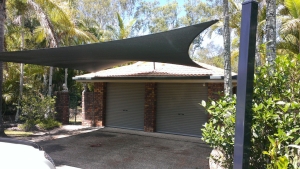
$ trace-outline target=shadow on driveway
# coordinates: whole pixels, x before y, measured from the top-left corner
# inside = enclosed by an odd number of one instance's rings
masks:
[[[188,168],[199,169],[208,169],[208,159],[211,149],[198,138],[156,133],[147,133],[140,131],[135,131],[122,129],[108,128],[104,128],[91,132],[58,139],[39,142],[39,143],[53,159],[57,166],[64,165],[84,169],[98,169],[103,168],[107,169],[112,168],[136,169],[145,168],[150,169],[172,168],[184,169]]]

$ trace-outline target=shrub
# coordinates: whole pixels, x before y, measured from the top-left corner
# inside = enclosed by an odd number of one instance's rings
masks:
[[[33,120],[26,120],[25,123],[18,125],[18,129],[19,128],[25,131],[30,131],[35,129],[35,121]]]
[[[53,120],[56,112],[55,111],[55,98],[49,97],[51,96],[45,96],[39,95],[32,93],[28,93],[25,98],[24,96],[21,103],[21,110],[20,118],[24,123],[22,128],[26,130],[30,130],[38,123],[50,119],[48,120]]]
[[[57,121],[52,118],[47,118],[49,119],[45,119],[37,123],[38,127],[44,130],[49,130],[57,127],[61,127],[62,124],[61,123]]]
[[[290,144],[300,144],[299,136],[300,118],[299,107],[300,109],[300,55],[292,59],[287,56],[278,56],[276,61],[275,72],[270,76],[268,71],[270,70],[268,65],[259,68],[255,76],[254,83],[253,104],[252,113],[253,117],[252,122],[252,131],[250,157],[250,167],[255,169],[264,168],[271,168],[277,165],[279,160],[283,160],[283,156],[287,158],[289,167],[295,167],[295,150],[287,148]],[[235,117],[236,111],[235,107],[236,103],[236,97],[230,98],[225,97],[215,102],[212,102],[206,106],[209,114],[211,114],[211,118],[204,126],[202,130],[203,134],[203,140],[211,146],[215,148],[219,148],[228,159],[224,164],[226,168],[232,168],[233,159],[234,137]]]

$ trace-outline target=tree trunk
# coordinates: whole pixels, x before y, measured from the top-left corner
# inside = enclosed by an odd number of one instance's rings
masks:
[[[266,56],[268,64],[272,65],[271,66],[275,64],[276,54],[276,0],[267,0],[266,3],[267,7],[266,8],[266,43],[267,41],[266,48]],[[270,70],[271,72],[274,70]]]
[[[39,22],[41,25],[46,31],[47,37],[49,41],[50,39],[50,47],[52,48],[56,48],[58,44],[58,39],[54,31],[54,28],[48,17],[41,7],[35,2],[32,0],[27,0],[27,3],[33,8],[36,13],[38,17]]]
[[[53,68],[51,65],[49,73],[49,81],[48,92],[48,96],[52,96],[52,80],[53,72]]]
[[[67,88],[67,84],[68,74],[68,68],[65,68],[65,85]]]
[[[23,88],[23,84],[24,68],[24,63],[21,63],[20,66],[20,80],[19,93],[18,106],[17,111],[15,117],[15,122],[18,122],[21,108],[20,109],[22,98]],[[25,43],[24,38],[24,30],[23,32],[24,24],[24,20],[22,15],[21,18],[21,19],[20,23],[21,21],[20,27],[21,25],[21,52],[24,48]]]
[[[20,109],[22,98],[23,88],[23,84],[24,68],[24,63],[21,63],[20,66],[20,83],[19,94],[18,105],[17,112],[15,116],[15,122],[18,122],[21,109],[21,107]]]
[[[0,3],[0,52],[3,52],[4,50],[4,24],[6,17],[6,10],[5,6],[6,0],[1,0]],[[6,136],[4,132],[4,126],[2,112],[2,91],[3,73],[3,63],[4,62],[0,61],[0,136]]]
[[[229,18],[229,9],[228,0],[223,0],[223,7],[224,13],[223,11],[224,17],[224,29],[223,33],[224,45],[224,83],[224,94],[227,95],[232,96],[232,84],[231,65],[231,53],[230,44],[231,46],[230,37]]]
[[[38,19],[41,25],[45,30],[47,35],[47,38],[50,42],[50,48],[57,48],[59,43],[58,38],[54,30],[54,28],[48,17],[41,7],[35,2],[32,0],[27,0],[27,2],[34,10],[37,13]],[[52,83],[53,67],[50,67],[49,75],[49,79],[48,94],[50,97],[52,94]]]
[[[44,67],[43,82],[43,94],[46,95],[47,95],[48,91],[48,71],[47,67]]]
[[[256,50],[255,57],[255,63],[256,67],[262,66],[261,65],[261,58],[260,51],[259,50],[262,43],[262,39],[263,41],[262,37],[259,36],[257,32]]]

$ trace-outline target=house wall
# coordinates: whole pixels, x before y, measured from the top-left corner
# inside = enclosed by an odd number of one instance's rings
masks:
[[[207,83],[208,89],[208,100],[217,100],[221,97],[224,96],[224,83]]]
[[[89,126],[105,126],[106,104],[107,83],[103,82],[94,82],[94,92],[88,92],[84,91],[82,95],[82,125]],[[157,101],[157,83],[145,83],[144,118],[144,132],[156,132],[156,123]],[[215,100],[219,99],[223,95],[224,87],[224,83],[206,83],[208,88],[208,99]]]
[[[82,96],[82,125],[87,126],[105,126],[106,103],[106,93],[107,83],[102,82],[104,83],[94,83],[94,92],[91,92],[83,91]]]
[[[224,96],[224,83],[207,83],[208,89],[208,98],[209,100],[213,100],[215,101],[219,99]],[[237,83],[235,82],[232,83],[233,87],[232,92],[234,94],[236,94],[237,88]]]
[[[82,93],[82,125],[85,126],[93,126],[94,124],[93,117],[94,107],[93,109],[94,92],[90,92],[84,91]]]

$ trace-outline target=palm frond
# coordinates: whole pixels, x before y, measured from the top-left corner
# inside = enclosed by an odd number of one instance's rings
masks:
[[[284,3],[284,4],[288,9],[290,13],[293,18],[300,18],[300,1],[298,0],[285,0]]]
[[[281,32],[285,34],[288,33],[298,32],[300,29],[300,18],[295,18],[297,19],[290,19],[288,20],[282,25]]]
[[[37,27],[36,28],[34,31],[34,36],[37,43],[41,43],[43,41],[47,38],[47,36],[45,32],[45,29],[41,26]]]
[[[89,32],[83,31],[80,29],[76,28],[74,29],[75,31],[75,36],[79,37],[85,40],[92,42],[98,42],[98,40],[93,34]]]

